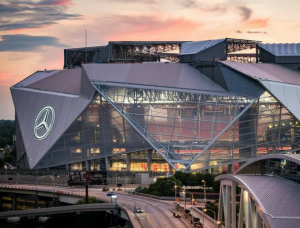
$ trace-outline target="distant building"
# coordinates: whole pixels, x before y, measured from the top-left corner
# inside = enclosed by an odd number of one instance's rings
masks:
[[[16,111],[16,144],[20,168],[65,168],[73,170],[110,170],[168,172],[179,170],[192,172],[207,169],[213,169],[217,172],[222,171],[222,167],[241,162],[260,155],[288,152],[298,152],[300,143],[300,108],[299,104],[300,90],[299,51],[298,44],[280,45],[264,45],[257,41],[226,38],[225,39],[191,42],[110,42],[107,46],[71,49],[65,49],[64,70],[38,71],[11,87],[11,91]],[[248,50],[255,50],[252,54],[242,53]]]

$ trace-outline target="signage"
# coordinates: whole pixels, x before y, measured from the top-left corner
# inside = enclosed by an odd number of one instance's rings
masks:
[[[34,126],[34,133],[35,137],[39,140],[42,140],[47,137],[50,132],[51,132],[55,119],[55,113],[53,108],[49,106],[46,106],[40,111],[36,118]]]
[[[107,184],[107,172],[105,171],[75,171],[73,172],[68,172],[68,185],[85,185],[85,183],[90,183],[90,185],[98,185]]]
[[[117,195],[114,193],[107,193],[107,196],[114,198],[117,198]]]

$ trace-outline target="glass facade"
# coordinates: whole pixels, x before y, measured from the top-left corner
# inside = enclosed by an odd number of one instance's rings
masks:
[[[89,160],[90,170],[107,170],[132,171],[142,171],[169,172],[170,167],[166,159],[178,170],[183,170],[190,164],[189,170],[193,171],[245,160],[255,156],[292,150],[299,147],[300,135],[300,123],[289,111],[267,92],[263,93],[257,100],[244,96],[227,96],[146,89],[105,86],[98,85],[97,88],[99,92],[88,106],[61,137],[39,163],[37,168],[42,168],[67,164],[74,164],[71,168],[80,170],[85,169],[84,161]],[[155,148],[151,155],[151,167],[148,167],[146,149]],[[105,165],[104,157],[108,157],[109,165]],[[130,158],[126,157],[126,153],[130,153]]]
[[[69,128],[60,138],[46,155],[42,159],[37,166],[37,168],[42,168],[50,166],[55,166],[72,163],[72,164],[77,163],[72,169],[80,170],[84,169],[80,161],[91,160],[90,169],[101,170],[105,169],[105,165],[98,160],[102,158],[128,152],[132,152],[144,150],[151,147],[140,135],[104,98],[97,94],[94,99]]]
[[[263,173],[266,174],[270,174],[275,175],[288,179],[297,183],[300,183],[300,165],[291,161],[290,161],[283,159],[279,159],[273,158],[275,159],[269,159],[264,162],[263,169]]]
[[[272,96],[267,92],[263,93],[256,101],[243,96],[233,97],[166,91],[103,86],[98,86],[99,91],[114,104],[117,109],[127,117],[140,133],[144,135],[149,141],[162,155],[173,162],[177,159],[176,169],[185,169],[186,161],[194,163],[190,166],[191,171],[244,160],[257,156],[291,150],[299,147],[300,127],[296,118]],[[199,153],[203,153],[194,160]],[[253,105],[249,106],[252,101]],[[217,140],[213,139],[218,136]]]

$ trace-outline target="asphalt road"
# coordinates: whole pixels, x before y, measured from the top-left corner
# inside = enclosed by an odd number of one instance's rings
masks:
[[[134,210],[134,206],[143,210],[143,213],[136,213],[136,216],[143,228],[183,228],[192,227],[186,219],[182,218],[175,218],[173,215],[172,209],[174,209],[174,201],[165,201],[152,199],[136,195],[128,194],[128,190],[134,190],[126,188],[127,191],[116,191],[118,204],[120,204],[132,211]],[[67,192],[85,194],[85,188],[77,188],[54,186],[44,186],[40,185],[36,187],[39,189],[44,189]],[[105,199],[110,200],[110,197],[106,195],[109,192],[103,192],[101,187],[100,189],[93,188],[89,188],[89,196],[94,196]],[[26,188],[27,187],[31,188],[37,186],[33,185],[18,185],[17,186]],[[205,221],[206,228],[214,228]],[[191,207],[188,204],[187,207]]]

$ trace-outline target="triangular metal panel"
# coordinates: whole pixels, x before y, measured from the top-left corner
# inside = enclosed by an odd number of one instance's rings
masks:
[[[266,88],[268,89],[270,93],[286,107],[299,121],[300,119],[300,86],[289,84],[267,81],[260,80],[261,84]]]
[[[17,87],[25,87],[31,84],[46,78],[59,72],[59,70],[55,70],[51,71],[38,71],[24,79],[15,85]]]
[[[42,92],[37,90],[25,89],[18,89],[12,88],[11,90],[13,99],[15,104],[16,112],[27,155],[29,162],[30,168],[33,168],[53,145],[74,120],[90,102],[90,99],[85,99],[79,96],[64,94],[46,92]],[[55,118],[52,129],[44,139],[38,139],[34,133],[34,128],[36,119],[42,109],[48,106],[52,107],[55,113]]]
[[[89,98],[91,98],[93,97],[95,93],[95,89],[94,88],[91,84],[88,77],[84,66],[83,65],[81,72],[81,86],[80,91],[81,95],[85,96]]]

